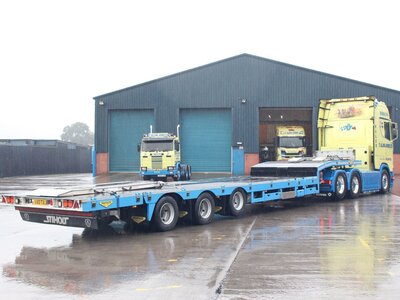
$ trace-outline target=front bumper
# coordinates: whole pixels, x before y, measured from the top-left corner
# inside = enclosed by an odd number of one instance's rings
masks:
[[[177,172],[176,170],[170,170],[172,171],[164,170],[148,170],[146,171],[140,171],[140,174],[143,176],[162,177],[171,176],[176,176]]]

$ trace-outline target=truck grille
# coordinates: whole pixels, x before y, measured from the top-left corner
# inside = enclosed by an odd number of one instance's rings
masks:
[[[158,170],[162,169],[162,156],[152,156],[152,169],[156,169]]]

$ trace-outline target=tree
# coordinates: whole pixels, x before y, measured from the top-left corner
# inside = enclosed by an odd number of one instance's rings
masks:
[[[62,141],[71,142],[83,145],[93,145],[94,140],[94,136],[93,132],[91,132],[88,125],[84,123],[80,122],[76,122],[71,125],[64,127],[63,132],[61,135],[61,139]]]

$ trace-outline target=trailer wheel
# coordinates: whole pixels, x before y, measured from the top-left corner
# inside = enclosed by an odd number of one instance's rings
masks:
[[[177,204],[174,198],[167,196],[163,196],[157,203],[154,214],[153,218],[153,223],[156,230],[161,231],[167,231],[171,230],[175,227],[178,220],[179,213]]]
[[[196,224],[202,225],[210,223],[213,220],[214,216],[215,204],[214,199],[212,195],[208,193],[202,193],[197,199],[195,203],[194,212],[194,220]]]
[[[229,197],[228,204],[229,210],[232,216],[238,216],[242,215],[245,211],[245,204],[247,195],[246,194],[242,189],[235,189]]]
[[[387,170],[383,170],[381,176],[381,186],[380,193],[382,194],[386,194],[389,190],[390,187],[389,182],[389,175]]]
[[[345,198],[347,192],[346,181],[346,177],[344,174],[340,173],[336,178],[335,183],[335,190],[334,199],[337,200],[341,200]]]
[[[360,194],[361,190],[361,181],[360,177],[358,173],[353,173],[351,176],[350,182],[350,186],[349,195],[352,199],[358,198]]]

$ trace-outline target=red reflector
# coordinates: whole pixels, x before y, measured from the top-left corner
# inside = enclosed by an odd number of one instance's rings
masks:
[[[12,196],[6,196],[5,199],[6,199],[6,203],[9,204],[14,204],[14,197]]]
[[[74,201],[74,205],[73,208],[75,209],[79,209],[80,207],[79,202],[78,201]]]
[[[321,184],[329,184],[329,185],[333,182],[330,180],[323,180],[322,179]]]
[[[49,205],[52,206],[53,206],[54,202],[53,204],[53,199],[50,199],[49,201]]]
[[[6,203],[5,197],[3,196],[1,196],[1,201],[2,203]]]

